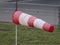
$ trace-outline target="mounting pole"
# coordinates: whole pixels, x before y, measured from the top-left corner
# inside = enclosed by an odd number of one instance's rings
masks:
[[[16,10],[15,11],[19,10],[18,9],[18,0],[16,0]]]
[[[18,31],[17,26],[16,24],[15,28],[16,32],[15,30],[16,34],[16,37],[15,35],[16,41],[15,42],[16,44],[14,45],[17,45],[17,29]]]
[[[17,38],[17,33],[18,27],[19,26],[15,25],[15,31],[16,29],[15,34],[16,32],[15,41],[15,45],[17,45],[17,41],[18,43]],[[16,0],[16,7],[15,11],[19,10],[18,9],[18,0]]]

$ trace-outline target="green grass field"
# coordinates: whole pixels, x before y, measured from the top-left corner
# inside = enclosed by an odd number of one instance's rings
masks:
[[[47,32],[40,29],[33,28],[20,25],[18,27],[18,45],[60,45],[60,30],[57,28],[54,29],[56,30],[52,33]],[[15,25],[11,23],[0,23],[0,45],[15,45]]]

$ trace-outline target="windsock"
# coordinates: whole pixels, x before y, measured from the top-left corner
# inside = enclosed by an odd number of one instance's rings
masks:
[[[39,28],[49,32],[53,32],[54,30],[54,26],[53,26],[50,24],[46,22],[41,19],[37,18],[33,16],[20,11],[16,11],[16,13],[15,11],[12,17],[13,23],[14,23],[18,25],[22,24],[23,25],[31,27]]]

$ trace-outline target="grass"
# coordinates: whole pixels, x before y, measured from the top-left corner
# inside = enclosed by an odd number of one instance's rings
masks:
[[[18,27],[18,45],[60,45],[60,30],[57,28],[54,29],[56,30],[52,33],[47,32],[40,29],[33,28],[20,25]],[[0,45],[15,45],[15,25],[11,23],[0,23]]]

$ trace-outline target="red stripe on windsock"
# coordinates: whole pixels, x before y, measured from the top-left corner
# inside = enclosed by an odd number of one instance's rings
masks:
[[[37,17],[31,16],[28,20],[28,24],[30,27],[34,27],[34,24],[33,24],[36,18]]]
[[[18,25],[20,24],[19,21],[19,17],[21,14],[21,12],[20,11],[16,11],[15,13],[14,11],[13,17],[12,15],[13,21],[14,23]]]
[[[49,32],[53,32],[54,30],[54,26],[51,25],[47,23],[46,22],[43,26],[43,29]]]

